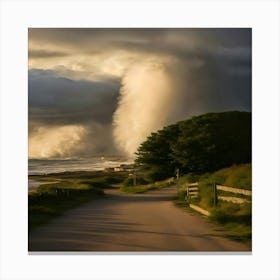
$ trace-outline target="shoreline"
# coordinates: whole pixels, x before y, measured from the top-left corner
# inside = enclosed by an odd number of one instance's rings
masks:
[[[101,170],[89,171],[68,171],[55,173],[39,174],[28,174],[28,190],[29,192],[36,191],[36,189],[42,185],[47,184],[53,184],[61,182],[61,181],[77,179],[77,180],[82,179],[101,179],[105,177],[127,176],[129,173],[129,171],[108,171],[105,169]]]
[[[78,173],[83,172],[95,172],[114,171],[115,169],[119,169],[123,166],[130,166],[134,163],[132,159],[122,158],[102,158],[97,157],[90,159],[86,158],[86,159],[75,159],[60,160],[56,159],[56,160],[51,159],[47,160],[29,159],[28,162],[28,176],[43,175],[51,175],[59,173],[78,172]]]

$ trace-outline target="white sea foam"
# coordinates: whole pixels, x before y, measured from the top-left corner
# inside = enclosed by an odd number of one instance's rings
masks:
[[[123,164],[127,164],[131,163],[131,160],[125,158],[117,157],[92,157],[94,158],[72,159],[51,159],[47,160],[35,159],[29,159],[28,164],[28,171],[29,175],[36,175],[52,173],[56,173],[68,171],[93,171],[104,170],[105,168],[121,166],[119,165]]]

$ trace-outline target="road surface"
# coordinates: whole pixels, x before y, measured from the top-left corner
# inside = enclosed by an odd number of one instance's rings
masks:
[[[180,251],[192,252],[197,251],[252,251],[249,245],[227,239],[220,236],[225,233],[215,225],[211,224],[198,214],[190,213],[176,207],[171,200],[176,195],[176,187],[165,188],[165,189],[153,191],[143,194],[127,194],[115,189],[108,190],[105,197],[85,204],[77,208],[67,211],[61,216],[50,221],[49,223],[35,229],[29,234],[29,251],[95,251],[99,252],[103,251],[138,252],[136,251],[153,252],[165,251],[163,252]]]

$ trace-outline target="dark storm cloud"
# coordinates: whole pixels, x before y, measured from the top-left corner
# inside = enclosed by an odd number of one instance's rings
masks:
[[[200,87],[200,80],[209,80],[209,91],[214,82],[206,76],[215,75],[217,84],[225,84],[224,90],[226,95],[232,90],[229,86],[235,84],[230,81],[238,76],[243,76],[236,79],[236,83],[249,84],[251,77],[251,29],[247,28],[190,28],[186,29],[182,28],[174,29],[142,28],[134,29],[126,28],[120,29],[109,28],[89,29],[70,28],[36,29],[33,28],[29,30],[30,40],[46,44],[50,42],[57,46],[70,48],[74,53],[85,54],[87,53],[93,56],[106,52],[113,52],[117,50],[126,51],[133,54],[151,54],[167,56],[172,56],[178,59],[183,63],[190,74],[197,78],[195,74],[199,76],[199,79],[193,81]],[[198,64],[204,65],[201,69],[197,69]],[[246,94],[248,95],[252,94],[250,90]],[[226,82],[229,82],[228,87],[226,87]],[[245,86],[246,90],[251,87]],[[207,91],[203,93],[207,96]]]
[[[251,29],[247,28],[209,28],[169,29],[145,28],[131,29],[127,28],[121,29],[108,28],[92,29],[74,29],[76,28],[64,29],[57,28],[51,29],[42,29],[29,29],[29,33],[31,40],[43,43],[51,42],[57,46],[61,47],[66,46],[76,52],[84,54],[88,53],[94,56],[101,53],[119,50],[130,52],[134,54],[151,54],[167,56],[172,56],[178,59],[185,65],[187,72],[193,76],[195,82],[200,88],[200,80],[209,81],[208,90],[204,93],[199,92],[199,95],[203,94],[207,96],[207,92],[215,89],[210,87],[214,84],[224,84],[225,95],[235,94],[230,86],[239,88],[238,83],[246,85],[243,91],[247,96],[251,94],[250,88],[251,70]],[[215,75],[216,82],[208,78],[209,75]],[[198,70],[197,64],[204,65]],[[232,83],[231,80],[236,78],[236,82]]]
[[[33,69],[29,71],[29,137],[32,139],[37,136],[47,139],[51,134],[42,134],[42,130],[44,131],[48,130],[53,133],[53,131],[60,131],[59,127],[75,125],[82,126],[86,132],[81,138],[78,146],[71,147],[71,154],[64,150],[63,156],[82,156],[86,157],[92,155],[112,155],[116,154],[116,150],[114,146],[112,134],[112,116],[117,104],[117,99],[119,88],[119,82],[109,78],[100,82],[95,82],[79,80],[73,80],[57,76],[55,72],[44,70]],[[55,157],[62,156],[56,150],[52,151],[50,156]],[[31,152],[31,156],[34,156],[34,152]],[[35,157],[39,155],[35,154]]]
[[[29,71],[29,127],[32,134],[39,126],[80,125],[86,127],[87,133],[81,143],[80,153],[84,155],[100,153],[111,154],[115,152],[112,134],[112,117],[118,105],[119,90],[122,79],[130,65],[130,60],[123,73],[112,77],[106,72],[102,72],[103,60],[108,57],[119,57],[119,52],[130,59],[132,65],[135,61],[140,63],[148,56],[160,56],[164,58],[171,58],[172,63],[166,64],[166,68],[172,78],[177,84],[173,90],[181,93],[176,95],[180,100],[169,120],[171,122],[208,112],[233,110],[250,111],[251,107],[252,44],[251,29],[246,28],[162,29],[128,29],[68,29],[30,28],[29,33],[30,46],[29,53],[29,58],[38,62],[40,67],[41,60],[45,59],[46,67],[54,70],[33,69]],[[72,63],[84,67],[78,74],[94,73],[84,79],[97,75],[100,81],[78,80]],[[109,70],[114,67],[114,62],[108,62]],[[115,63],[126,63],[121,60]],[[71,61],[66,61],[71,56]]]
[[[234,66],[233,64],[223,62],[218,60],[214,57],[210,58],[205,59],[202,66],[198,68],[193,68],[188,73],[188,77],[186,77],[186,84],[182,86],[188,94],[185,95],[183,103],[189,111],[189,117],[195,114],[200,114],[212,111],[212,112],[232,110],[251,111],[251,83],[250,70],[247,65],[238,64]]]
[[[103,51],[110,49],[132,50],[140,52],[163,52],[176,55],[180,53],[188,55],[190,53],[196,53],[198,48],[202,50],[220,47],[232,48],[239,47],[251,47],[251,29],[245,28],[224,28],[212,29],[208,28],[202,29],[191,28],[187,29],[181,28],[176,29],[146,28],[139,28],[135,29],[125,28],[100,28],[96,29],[92,28],[84,29],[74,28],[43,28],[31,28],[29,31],[29,37],[31,41],[35,41],[43,43],[52,43],[58,46],[68,46],[73,50],[77,50],[91,52],[95,49],[100,52],[100,46],[104,47]]]
[[[29,28],[29,39],[34,40],[42,42],[54,42],[58,44],[60,43],[63,44],[78,45],[87,47],[87,43],[92,43],[101,44],[109,42],[121,42],[126,40],[131,42],[150,39],[156,36],[160,36],[166,34],[167,29],[142,29],[116,28]]]
[[[28,55],[29,58],[43,58],[60,57],[67,56],[68,54],[64,52],[54,51],[48,51],[43,49],[37,50],[31,50],[33,49],[29,50]]]
[[[49,125],[82,124],[94,121],[95,123],[106,124],[111,123],[112,119],[112,115],[116,107],[119,85],[118,81],[106,80],[99,82],[95,82],[79,80],[73,80],[56,76],[54,72],[50,71],[33,69],[29,71],[29,117],[31,121],[35,121]]]
[[[157,41],[163,39],[170,35],[174,36],[183,37],[191,36],[191,38],[210,42],[214,44],[221,44],[229,46],[244,45],[251,45],[251,28],[29,28],[29,38],[46,42],[50,40],[57,43],[61,42],[61,43],[65,42],[68,44],[78,43],[77,40],[81,43],[97,41],[95,42],[121,41],[138,42],[150,40]]]

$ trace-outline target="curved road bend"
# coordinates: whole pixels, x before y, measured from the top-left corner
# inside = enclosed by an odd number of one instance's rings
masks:
[[[176,195],[176,187],[165,188],[165,189],[153,191],[143,194],[127,194],[115,189],[108,190],[105,197],[85,204],[77,208],[67,211],[61,216],[52,220],[47,224],[37,228],[29,233],[29,251],[120,251],[124,252],[129,251],[144,251],[148,252],[169,251],[186,251],[190,252],[197,251],[252,251],[249,245],[223,238],[221,228],[208,222],[200,215],[187,212],[174,206],[171,200]]]

